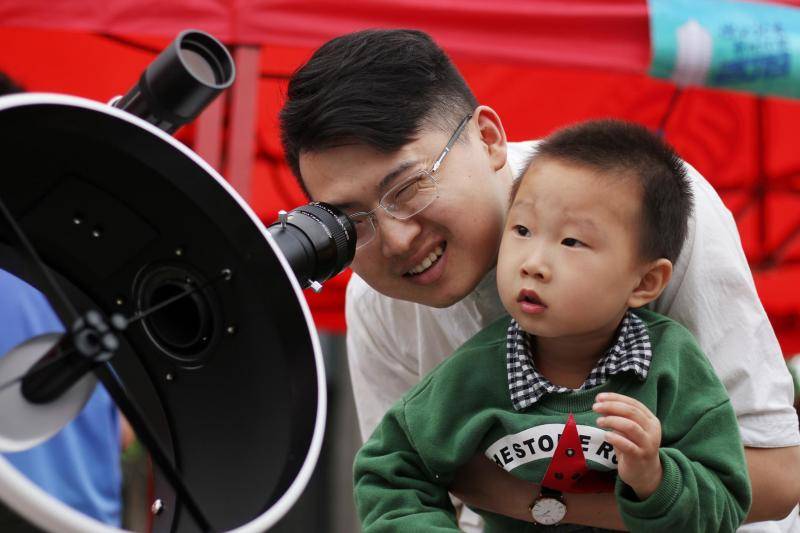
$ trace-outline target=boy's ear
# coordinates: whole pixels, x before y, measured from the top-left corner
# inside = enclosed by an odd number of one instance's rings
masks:
[[[494,171],[498,171],[505,166],[507,157],[507,141],[503,126],[499,116],[491,107],[481,105],[477,107],[473,114],[473,120],[477,127],[480,135],[480,139],[486,150],[489,157],[490,163]]]
[[[638,308],[658,298],[668,283],[671,277],[673,269],[672,263],[667,259],[661,258],[646,265],[644,272],[640,279],[639,283],[634,289],[628,299],[628,306],[631,308]]]

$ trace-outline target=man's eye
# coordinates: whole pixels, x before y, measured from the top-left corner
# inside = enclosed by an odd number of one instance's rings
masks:
[[[387,206],[390,210],[411,201],[420,189],[420,179],[419,177],[413,178],[402,185],[391,194],[389,199],[392,205]]]
[[[527,237],[531,235],[531,233],[527,227],[520,225],[517,225],[513,226],[513,231],[518,235],[523,237]]]
[[[567,238],[563,239],[561,244],[566,246],[569,247],[577,247],[584,246],[586,245],[582,242],[574,238]]]

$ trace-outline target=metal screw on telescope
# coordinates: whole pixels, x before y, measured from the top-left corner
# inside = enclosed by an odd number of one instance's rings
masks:
[[[158,515],[163,511],[165,506],[164,505],[162,500],[160,499],[156,499],[151,506],[151,511],[153,515]]]

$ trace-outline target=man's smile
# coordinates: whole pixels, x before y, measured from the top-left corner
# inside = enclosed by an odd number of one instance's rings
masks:
[[[402,275],[403,279],[407,280],[419,285],[427,285],[435,282],[441,278],[443,274],[447,260],[447,242],[443,241],[434,246],[434,248],[421,258],[416,260],[418,262]]]
[[[441,244],[436,246],[433,251],[429,252],[419,263],[407,271],[409,272],[404,275],[411,276],[420,274],[429,269],[432,265],[436,263],[443,254],[446,247],[446,241]]]

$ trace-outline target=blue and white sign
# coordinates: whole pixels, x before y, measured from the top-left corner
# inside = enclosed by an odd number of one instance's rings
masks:
[[[649,0],[651,38],[653,55],[649,72],[652,76],[670,79],[681,86],[696,85],[734,89],[762,94],[772,94],[800,98],[800,9],[771,4],[729,0]]]

